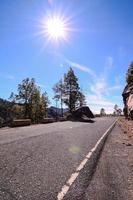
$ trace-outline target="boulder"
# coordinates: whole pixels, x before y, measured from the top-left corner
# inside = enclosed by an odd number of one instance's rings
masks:
[[[88,106],[83,106],[79,108],[78,108],[66,117],[68,118],[66,119],[71,120],[82,121],[86,121],[92,118],[94,118],[94,116],[92,112]]]

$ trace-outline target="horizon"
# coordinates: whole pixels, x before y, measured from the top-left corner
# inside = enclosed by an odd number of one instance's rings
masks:
[[[59,81],[71,66],[79,80],[79,84],[86,96],[87,104],[93,113],[99,113],[101,108],[105,108],[106,113],[113,113],[115,103],[121,108],[123,108],[123,103],[121,94],[126,84],[125,77],[128,66],[133,59],[132,50],[132,35],[133,31],[132,24],[132,20],[133,14],[131,9],[133,4],[131,0],[125,1],[114,1],[96,0],[92,2],[88,1],[83,2],[80,0],[72,0],[71,2],[58,0],[41,0],[21,1],[17,0],[13,2],[6,0],[0,3],[0,19],[1,35],[0,40],[1,44],[0,55],[0,94],[0,98],[8,99],[11,93],[12,92],[17,93],[17,85],[24,79],[28,77],[35,78],[37,85],[40,86],[42,92],[47,92],[53,107],[54,105],[52,98],[54,94],[52,90],[53,85]],[[67,34],[55,31],[61,36],[58,41],[57,35],[51,35],[51,37],[45,33],[44,27],[42,25],[43,20],[47,19],[49,15],[53,15],[53,14],[64,20],[66,24],[65,30]]]

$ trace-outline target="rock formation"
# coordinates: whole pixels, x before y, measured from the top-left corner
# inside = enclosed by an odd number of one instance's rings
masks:
[[[68,121],[69,120],[82,121],[86,121],[87,122],[88,121],[89,122],[91,118],[94,118],[94,116],[92,112],[88,106],[83,106],[77,109],[67,116]]]
[[[129,119],[132,119],[133,121],[133,62],[131,62],[131,64],[129,66],[126,76],[127,85],[126,85],[122,94],[123,98],[124,105],[124,109],[123,109],[125,117]]]

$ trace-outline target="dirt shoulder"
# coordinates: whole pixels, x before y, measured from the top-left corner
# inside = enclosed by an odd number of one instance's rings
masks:
[[[131,143],[133,143],[133,120],[128,120],[124,118],[120,118],[118,122],[118,124],[121,128],[124,134],[127,134],[128,138],[129,138]]]
[[[90,184],[86,192],[85,199],[86,200],[132,200],[133,198],[133,137],[132,132],[129,132],[133,130],[132,129],[133,122],[126,121],[126,123],[123,118],[121,118],[113,130],[108,138],[103,150],[97,166],[96,171]]]

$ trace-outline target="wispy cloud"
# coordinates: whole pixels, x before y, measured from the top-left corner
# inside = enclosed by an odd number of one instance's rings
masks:
[[[90,101],[90,104],[93,105],[106,106],[106,107],[109,106],[113,106],[114,104],[114,103],[110,101],[103,97],[99,97],[95,95],[89,95],[87,98],[88,101]]]
[[[71,67],[81,70],[83,72],[85,72],[89,74],[94,78],[96,78],[96,73],[92,70],[93,69],[89,67],[76,62],[74,62],[67,58],[65,56],[58,52],[54,51],[50,51],[49,53],[59,58],[60,59],[61,59]],[[64,66],[61,62],[60,66],[63,67]]]
[[[121,101],[119,101],[113,98],[113,95],[118,91],[121,89],[121,84],[120,86],[119,82],[118,82],[113,85],[110,85],[108,82],[108,78],[107,80],[105,73],[104,76],[100,77],[99,77],[91,82],[87,96],[86,95],[88,105],[92,110],[95,113],[99,113],[101,108],[105,108],[107,114],[108,113],[113,113],[114,107],[114,106],[118,101],[118,105],[122,107]]]
[[[105,61],[105,67],[107,68],[111,68],[114,64],[114,60],[112,56],[108,56]]]
[[[78,69],[89,74],[93,77],[96,78],[96,75],[94,71],[90,68],[86,66],[82,65],[78,63],[76,63],[70,60],[66,59],[65,58],[65,62],[70,65],[70,66]]]
[[[108,91],[120,90],[122,88],[121,85],[115,85],[111,87],[106,88],[108,89]]]
[[[90,86],[90,91],[94,94],[99,97],[101,97],[104,92],[105,92],[106,88],[106,82],[104,78],[97,78],[97,80],[93,81],[93,82]]]
[[[6,79],[10,80],[14,80],[16,78],[12,75],[8,74],[0,74],[0,77]]]

